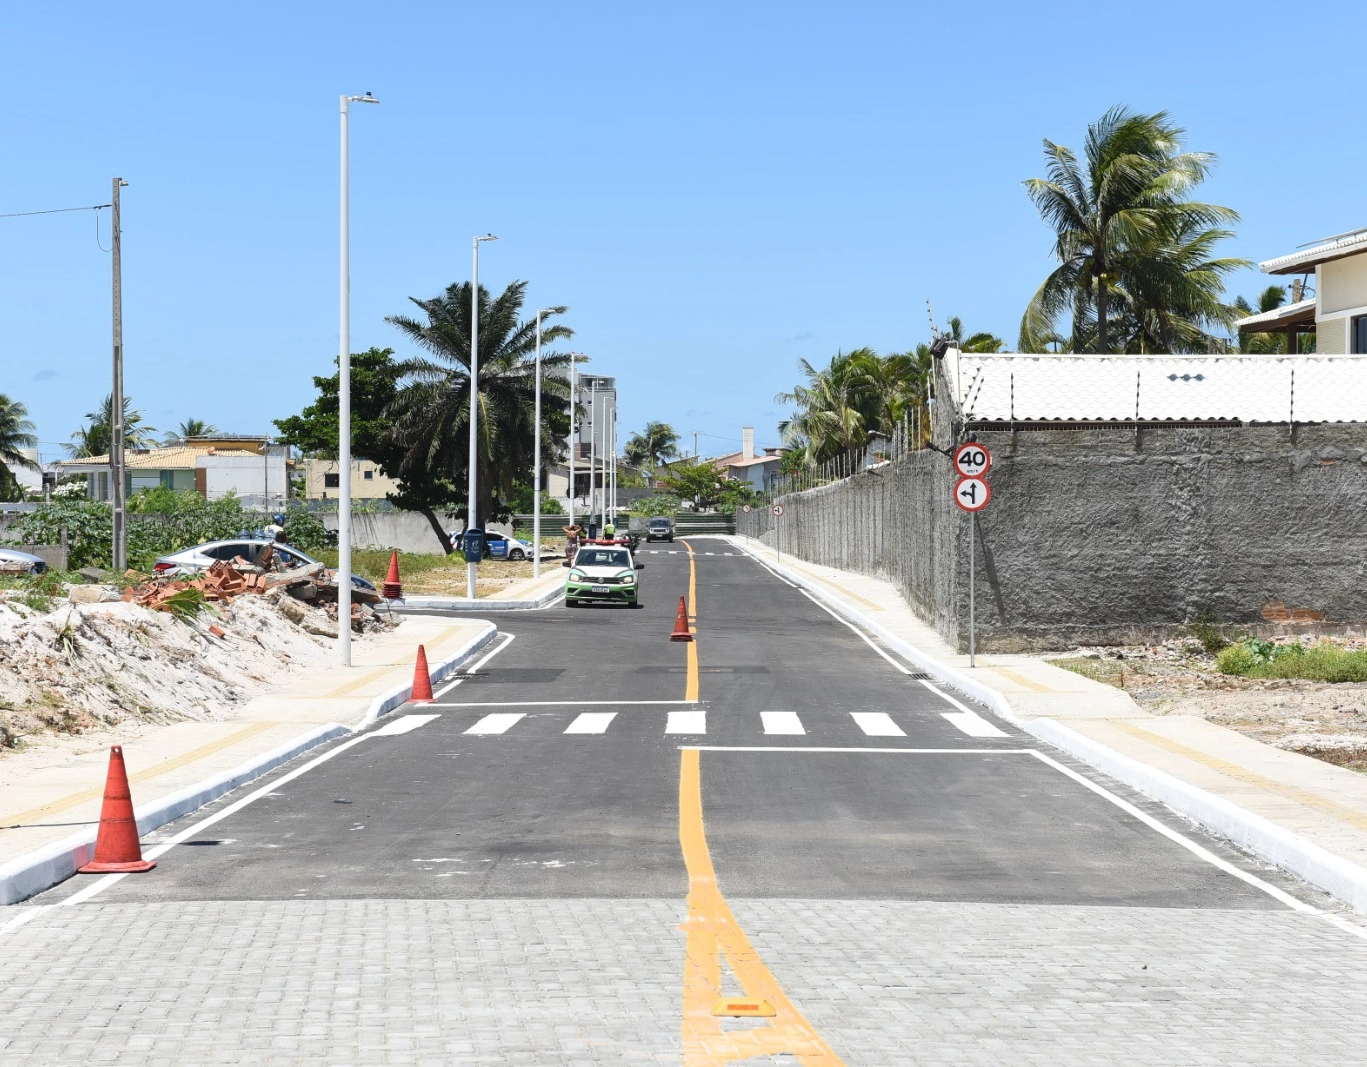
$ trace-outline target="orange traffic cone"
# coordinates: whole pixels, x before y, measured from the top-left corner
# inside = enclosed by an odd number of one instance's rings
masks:
[[[132,873],[148,871],[157,865],[154,861],[144,861],[142,857],[125,764],[120,746],[112,746],[100,822],[93,860],[78,869],[78,873]]]
[[[674,630],[670,637],[670,641],[690,642],[694,640],[689,628],[686,602],[685,597],[680,596],[679,603]]]
[[[382,587],[382,595],[387,599],[402,599],[402,590],[400,581],[397,550],[392,553],[387,575]]]
[[[420,645],[418,649],[410,703],[418,704],[432,703],[434,698],[424,646]]]

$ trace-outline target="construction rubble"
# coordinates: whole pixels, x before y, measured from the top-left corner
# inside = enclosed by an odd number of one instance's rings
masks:
[[[320,565],[284,570],[237,560],[218,563],[202,574],[159,576],[123,591],[110,580],[66,585],[62,595],[44,595],[22,589],[0,589],[0,753],[17,745],[49,747],[68,734],[70,743],[99,744],[114,727],[121,737],[135,736],[141,726],[188,720],[215,721],[231,718],[243,702],[335,659],[338,610],[335,576]],[[399,623],[373,591],[353,588],[352,629],[360,636],[389,629]],[[0,787],[6,779],[6,761],[0,756]],[[113,577],[92,572],[86,579]]]
[[[154,610],[178,612],[184,603],[184,593],[206,603],[230,603],[240,596],[260,596],[269,599],[283,616],[313,635],[332,637],[337,636],[338,594],[336,574],[319,563],[286,569],[268,546],[254,564],[239,556],[230,563],[216,560],[205,572],[190,578],[162,576],[126,590],[121,599]],[[353,632],[390,629],[397,624],[395,615],[384,609],[385,601],[377,592],[352,585],[351,623]]]

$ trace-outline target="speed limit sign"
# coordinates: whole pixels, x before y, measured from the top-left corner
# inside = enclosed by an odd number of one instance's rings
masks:
[[[988,472],[991,466],[991,457],[989,451],[982,445],[971,442],[959,446],[954,453],[953,460],[956,471],[961,478],[980,478]]]
[[[954,489],[954,503],[962,509],[969,512],[977,512],[983,510],[988,504],[991,498],[991,489],[986,481],[978,477],[966,477],[959,480]]]
[[[771,512],[774,517],[781,517],[784,513],[784,509],[783,505],[779,503],[772,504]]]

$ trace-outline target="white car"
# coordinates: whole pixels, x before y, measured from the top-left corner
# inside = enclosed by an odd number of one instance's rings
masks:
[[[0,565],[13,564],[28,564],[28,573],[35,575],[43,574],[48,568],[48,564],[41,557],[15,549],[5,548],[0,548]]]

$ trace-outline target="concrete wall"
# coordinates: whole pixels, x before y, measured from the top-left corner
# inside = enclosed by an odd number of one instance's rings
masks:
[[[288,486],[284,453],[273,453],[269,456],[232,457],[228,456],[203,456],[196,460],[196,485],[202,489],[206,499],[215,500],[234,492],[246,507],[277,507],[286,498]]]
[[[419,513],[398,511],[377,513],[352,513],[352,543],[354,548],[397,549],[408,552],[433,554],[443,552],[444,548],[426,518]],[[323,513],[318,516],[327,530],[334,531],[338,530],[338,517],[336,513]],[[450,530],[460,529],[461,524],[459,519],[445,521]]]
[[[1166,638],[1203,617],[1260,630],[1271,625],[1327,629],[1367,625],[1367,426],[1353,424],[1297,425],[1253,425],[1224,429],[1154,428],[977,432],[993,454],[991,505],[974,520],[953,506],[950,460],[935,452],[920,452],[826,487],[783,498],[783,550],[812,561],[885,577],[895,583],[916,611],[954,645],[967,647],[968,522],[976,521],[976,596],[980,651],[1024,651]],[[759,509],[742,519],[741,529],[774,544],[772,520]],[[954,436],[948,423],[937,425],[936,441],[943,445]]]
[[[1367,253],[1321,264],[1318,271],[1318,290],[1317,313],[1329,313],[1367,307]]]

